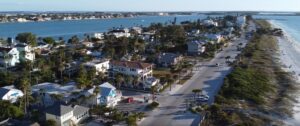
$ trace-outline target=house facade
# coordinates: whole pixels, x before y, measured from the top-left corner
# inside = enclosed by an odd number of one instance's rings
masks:
[[[77,105],[73,106],[75,107],[60,104],[56,104],[50,107],[51,108],[46,109],[46,120],[55,120],[57,126],[65,126],[76,125],[83,120],[89,117],[89,108]]]
[[[113,35],[117,38],[124,37],[130,37],[131,34],[130,33],[128,28],[116,28],[118,29],[114,29],[108,32],[109,35]]]
[[[20,60],[21,61],[34,61],[35,59],[35,55],[34,48],[31,47],[31,46],[24,44],[18,44],[15,46],[19,52]]]
[[[191,55],[199,55],[205,52],[205,45],[204,47],[205,43],[206,42],[198,41],[191,41],[189,42],[188,43],[188,54]]]
[[[96,70],[96,74],[103,73],[107,73],[109,68],[109,60],[107,59],[104,59],[100,60],[94,60],[86,63],[83,65],[89,68],[95,68]]]
[[[114,78],[116,76],[114,75],[120,74],[135,77],[137,77],[144,82],[148,77],[152,77],[152,70],[153,64],[139,62],[131,61],[111,61],[110,64],[110,77]]]
[[[5,67],[12,67],[17,65],[17,63],[20,63],[19,56],[19,50],[18,52],[17,48],[12,48],[0,47],[0,66]]]
[[[22,95],[24,95],[22,91],[17,89],[12,85],[11,86],[7,86],[3,87],[0,88],[0,96],[1,100],[6,100],[12,102],[10,103],[15,103],[18,99],[19,98],[24,96]]]
[[[158,55],[157,60],[158,65],[165,67],[167,67],[172,66],[177,64],[184,59],[183,58],[181,55],[173,53],[162,53]]]

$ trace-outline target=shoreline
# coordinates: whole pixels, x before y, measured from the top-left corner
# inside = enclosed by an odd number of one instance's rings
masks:
[[[272,28],[278,28],[282,29],[283,33],[283,37],[276,37],[278,45],[279,48],[278,53],[279,62],[281,66],[281,69],[291,74],[296,85],[293,86],[299,87],[300,77],[300,62],[298,62],[300,59],[300,44],[281,26],[277,24],[273,21],[267,21],[271,24]],[[289,118],[285,120],[287,125],[300,125],[300,105],[299,100],[300,102],[300,97],[296,95],[300,94],[299,93],[299,90],[295,90],[297,91],[287,94],[290,95],[296,100],[292,103],[291,114],[292,112],[291,118]]]

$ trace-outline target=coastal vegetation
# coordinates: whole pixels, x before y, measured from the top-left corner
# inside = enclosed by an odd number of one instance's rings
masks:
[[[246,125],[250,126],[265,125],[269,125],[273,123],[282,124],[282,118],[289,116],[290,112],[289,107],[290,103],[293,99],[286,93],[295,90],[293,79],[290,74],[283,71],[276,58],[277,45],[276,34],[272,34],[274,29],[273,30],[266,20],[257,20],[255,21],[259,28],[254,32],[250,41],[246,47],[238,57],[236,62],[234,62],[234,70],[224,79],[224,83],[216,98],[215,104],[207,108],[204,112],[206,114],[206,118],[202,125]]]

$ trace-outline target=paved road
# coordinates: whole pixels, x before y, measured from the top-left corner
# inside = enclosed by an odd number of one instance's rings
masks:
[[[210,97],[208,104],[212,104],[214,101],[214,96],[216,95],[220,88],[226,75],[231,72],[232,68],[226,65],[225,61],[226,61],[224,57],[229,56],[233,58],[237,55],[240,53],[237,49],[238,44],[242,42],[244,47],[248,41],[245,38],[245,34],[243,33],[242,37],[236,40],[229,44],[229,46],[219,53],[210,61],[202,63],[201,68],[196,71],[193,77],[189,80],[179,89],[175,93],[171,95],[164,95],[159,97],[158,101],[160,104],[159,108],[147,114],[147,116],[144,120],[140,122],[139,126],[194,126],[198,125],[201,116],[189,113],[185,113],[186,107],[185,99],[190,98],[192,94],[192,90],[202,88],[205,94],[209,95]],[[255,24],[251,24],[249,31],[253,30]],[[217,63],[221,65],[218,67],[213,67]],[[231,59],[229,60],[235,60]]]

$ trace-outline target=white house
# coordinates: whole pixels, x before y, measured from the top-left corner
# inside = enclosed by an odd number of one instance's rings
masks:
[[[47,109],[46,110],[46,120],[55,120],[57,126],[65,126],[76,125],[80,122],[89,117],[89,108],[77,105],[73,106],[75,107],[65,105],[57,104],[56,104],[51,107]]]
[[[188,42],[188,54],[193,55],[199,55],[205,52],[205,45],[204,47],[205,42],[201,41],[192,41]]]
[[[35,59],[35,55],[34,48],[31,47],[31,46],[24,44],[18,44],[15,46],[19,52],[20,59],[21,61],[25,61],[29,60],[30,61],[34,61]]]
[[[108,107],[112,107],[116,106],[119,101],[121,101],[122,93],[115,88],[114,86],[107,82],[103,83],[104,84],[99,85],[100,93],[95,97],[92,98],[96,100],[88,100],[90,101],[89,104],[98,105],[106,105]],[[84,94],[87,98],[88,97],[94,94],[95,87],[93,87]]]
[[[22,91],[17,89],[12,85],[11,86],[7,86],[3,87],[0,88],[0,96],[1,100],[7,100],[11,102],[11,103],[15,103],[16,102],[18,98],[22,97],[24,95]]]
[[[141,34],[143,30],[142,29],[141,27],[133,27],[130,29],[136,32],[136,33]]]
[[[19,50],[18,52],[17,48],[12,48],[0,47],[0,66],[5,67],[11,67],[16,66],[17,63],[20,63],[19,56]]]
[[[117,74],[121,74],[134,77],[138,77],[140,79],[144,82],[148,77],[152,77],[152,70],[153,64],[139,62],[131,61],[111,61],[110,63],[111,77],[113,77]]]
[[[97,39],[101,39],[100,40],[104,39],[104,34],[102,33],[94,33],[94,37]]]
[[[109,60],[107,59],[104,59],[100,60],[93,60],[84,64],[84,66],[92,68],[95,68],[96,70],[96,74],[101,73],[107,73],[107,72],[109,68]]]
[[[38,98],[41,98],[42,103],[39,104],[43,104],[45,106],[49,106],[53,105],[56,99],[55,99],[54,95],[60,95],[62,96],[61,101],[67,103],[71,101],[72,99],[76,99],[80,96],[80,92],[84,91],[82,90],[84,89],[78,89],[76,84],[73,82],[66,84],[63,86],[62,86],[58,84],[45,82],[45,83],[38,84],[31,87],[32,92],[38,96]]]
[[[109,35],[113,35],[117,38],[124,37],[130,37],[131,34],[130,33],[128,28],[116,28],[118,29],[114,29],[108,32]]]

